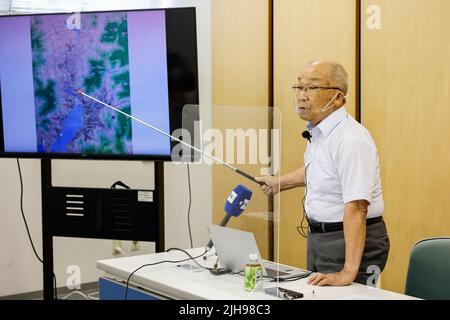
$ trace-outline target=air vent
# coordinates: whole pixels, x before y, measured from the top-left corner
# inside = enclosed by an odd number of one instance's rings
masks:
[[[46,212],[51,216],[51,229],[53,235],[67,237],[80,237],[100,239],[114,239],[148,241],[160,241],[160,232],[162,223],[159,219],[161,213],[158,208],[158,199],[152,202],[144,201],[139,201],[138,193],[143,190],[123,189],[113,189],[54,187],[48,187],[44,203]]]
[[[132,199],[124,197],[113,197],[112,200],[113,225],[113,229],[117,232],[129,232],[133,231],[133,217],[132,213],[133,205]]]
[[[70,194],[66,194],[65,201],[65,212],[66,216],[76,218],[84,218],[85,214],[85,206],[84,195]]]

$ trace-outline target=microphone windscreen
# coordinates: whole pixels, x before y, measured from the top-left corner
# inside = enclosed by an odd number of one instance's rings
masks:
[[[310,132],[305,130],[305,131],[302,132],[302,137],[305,139],[310,139]]]
[[[252,191],[246,187],[242,185],[238,185],[230,194],[227,199],[225,205],[225,211],[228,215],[232,216],[237,217],[246,209],[249,203],[252,196]]]

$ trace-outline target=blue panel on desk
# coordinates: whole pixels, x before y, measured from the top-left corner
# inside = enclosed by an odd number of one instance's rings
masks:
[[[100,300],[124,300],[125,296],[125,289],[126,289],[125,285],[105,278],[99,278],[99,296]],[[161,300],[157,297],[153,296],[149,293],[148,293],[129,287],[127,295],[127,300]]]

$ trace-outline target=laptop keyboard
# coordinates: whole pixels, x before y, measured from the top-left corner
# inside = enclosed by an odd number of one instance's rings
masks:
[[[283,276],[288,275],[290,274],[282,271],[281,271],[273,269],[268,268],[264,269],[266,270],[267,276],[272,278],[276,278],[280,276]]]

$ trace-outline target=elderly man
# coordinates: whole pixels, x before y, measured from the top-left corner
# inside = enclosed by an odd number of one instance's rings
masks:
[[[293,88],[296,94],[296,110],[301,119],[308,121],[307,128],[303,135],[309,142],[304,157],[305,166],[281,177],[280,181],[276,178],[269,176],[258,177],[257,180],[264,183],[261,188],[268,195],[297,187],[305,187],[304,211],[309,225],[307,239],[307,268],[316,273],[308,280],[311,285],[349,286],[353,281],[365,284],[375,284],[373,280],[385,267],[389,250],[389,240],[382,216],[384,209],[377,149],[368,131],[346,112],[345,105],[348,86],[348,76],[343,67],[337,63],[320,61],[309,64],[299,75],[298,82]]]

